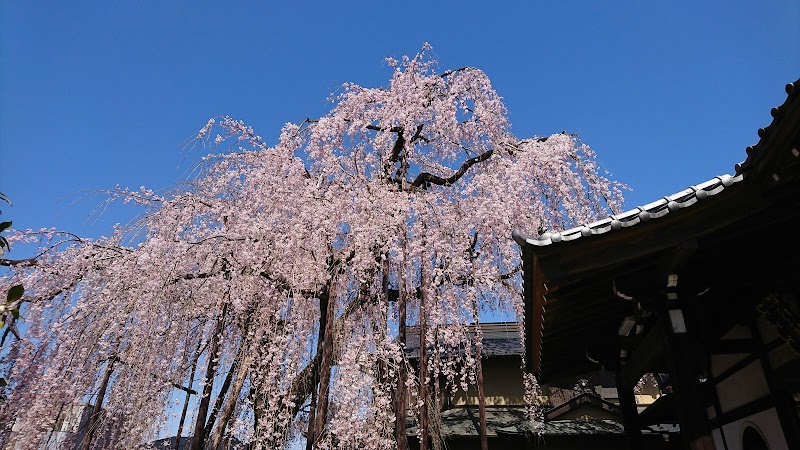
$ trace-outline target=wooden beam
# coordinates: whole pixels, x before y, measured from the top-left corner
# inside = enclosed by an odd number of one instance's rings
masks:
[[[715,355],[730,354],[746,354],[754,352],[758,349],[754,340],[749,338],[739,339],[717,340],[710,344],[710,353]]]
[[[674,404],[679,419],[682,439],[686,447],[692,450],[715,450],[715,444],[711,437],[709,421],[700,383],[695,354],[699,351],[696,341],[687,330],[681,332],[681,327],[674,321],[675,314],[665,316],[661,323],[667,330],[666,359],[675,398]]]
[[[645,373],[649,372],[655,367],[659,365],[665,354],[666,338],[663,321],[659,321],[647,334],[638,347],[633,351],[624,367],[620,371],[618,377],[624,385],[634,386]]]
[[[623,424],[627,440],[629,450],[637,450],[642,448],[642,432],[639,420],[638,413],[634,391],[635,384],[628,384],[621,372],[616,372],[616,385],[623,418]]]
[[[536,255],[528,250],[524,254],[524,266],[525,314],[526,372],[538,375],[541,363],[541,341],[543,329],[543,316],[546,303],[545,296],[546,292],[545,279]]]

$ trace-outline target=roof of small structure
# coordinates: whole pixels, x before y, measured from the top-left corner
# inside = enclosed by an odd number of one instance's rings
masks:
[[[608,401],[603,399],[595,393],[591,392],[585,392],[571,398],[565,402],[552,408],[545,413],[546,420],[555,420],[567,413],[575,409],[585,405],[590,405],[618,416],[621,420],[622,416],[620,407]]]
[[[519,324],[516,322],[495,322],[480,324],[482,336],[482,354],[486,357],[513,357],[523,355],[522,346],[519,333]],[[406,332],[406,352],[409,358],[418,358],[419,354],[419,326],[408,326]],[[474,336],[475,330],[475,325],[467,325],[467,332],[470,336]]]
[[[546,421],[533,426],[527,417],[525,407],[499,406],[486,408],[487,430],[487,436],[492,437],[502,434],[522,434],[531,432],[546,436],[619,435],[624,435],[624,430],[622,424],[611,420],[561,420]],[[443,411],[441,415],[441,432],[445,437],[456,438],[479,437],[479,415],[478,406],[474,407],[458,407]],[[418,431],[417,426],[407,428],[407,434],[415,437]]]

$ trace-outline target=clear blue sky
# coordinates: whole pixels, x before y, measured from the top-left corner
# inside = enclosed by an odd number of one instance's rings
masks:
[[[632,186],[627,207],[637,206],[732,170],[735,163],[745,159],[745,147],[758,141],[757,129],[770,123],[770,108],[784,102],[784,85],[800,77],[800,3],[795,0],[692,2],[587,1],[511,2],[281,2],[131,2],[25,2],[0,0],[0,189],[16,203],[0,216],[21,228],[55,227],[88,236],[110,233],[110,224],[127,221],[130,215],[114,211],[93,225],[84,220],[98,199],[69,203],[85,190],[122,186],[164,188],[183,176],[181,145],[213,116],[228,115],[244,120],[273,143],[282,124],[325,113],[327,95],[347,80],[370,86],[385,84],[391,72],[382,58],[416,53],[425,41],[431,42],[443,70],[468,65],[483,69],[506,100],[517,136],[544,135],[565,130],[580,134],[616,179]]]

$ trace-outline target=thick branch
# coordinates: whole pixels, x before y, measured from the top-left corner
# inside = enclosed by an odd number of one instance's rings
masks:
[[[474,165],[484,161],[491,157],[495,149],[491,149],[475,157],[466,160],[459,169],[459,170],[450,176],[445,178],[426,172],[420,173],[413,182],[413,187],[418,188],[429,183],[439,185],[452,185],[457,181]]]
[[[397,138],[390,155],[388,160],[391,162],[395,162],[399,160],[399,156],[405,145],[405,139],[402,132],[399,132]]]
[[[35,258],[31,258],[16,260],[12,260],[8,259],[0,258],[0,266],[13,267],[31,267],[37,265],[37,261]]]

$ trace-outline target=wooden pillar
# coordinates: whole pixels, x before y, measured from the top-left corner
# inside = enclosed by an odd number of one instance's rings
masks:
[[[634,390],[634,384],[628,383],[621,371],[616,373],[616,386],[623,418],[623,423],[629,450],[637,450],[642,448],[642,437],[641,426],[639,420]]]
[[[680,424],[681,434],[685,447],[694,450],[716,450],[715,444],[711,436],[708,415],[700,385],[696,354],[698,350],[698,343],[687,331],[685,318],[681,309],[670,309],[665,316],[666,326],[666,361],[669,369],[676,411]]]

